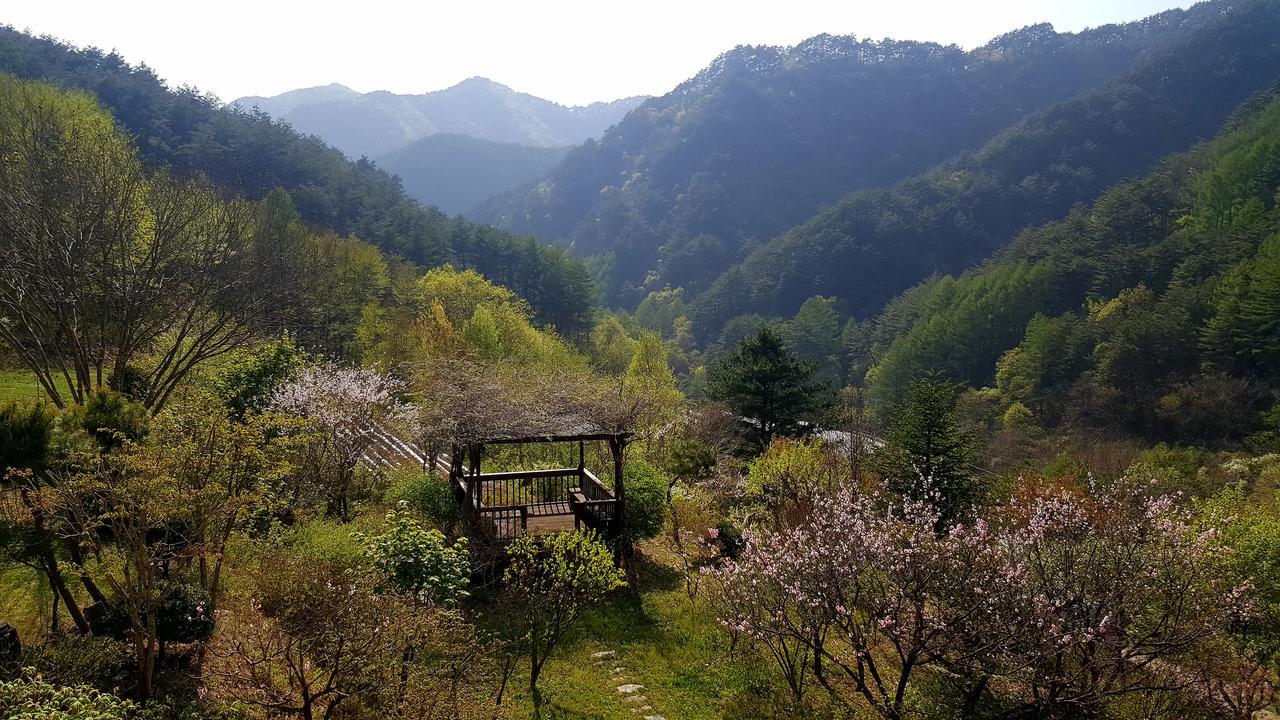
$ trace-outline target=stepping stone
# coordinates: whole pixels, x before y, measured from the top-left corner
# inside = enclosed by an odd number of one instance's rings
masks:
[[[631,695],[624,699],[624,702],[630,704],[637,704],[646,702],[647,698],[643,695]]]
[[[616,658],[617,652],[613,650],[607,650],[592,653],[591,656],[594,660],[603,660]]]
[[[643,685],[629,683],[618,686],[616,689],[619,693],[631,695],[645,688]]]
[[[644,720],[666,720],[665,717],[658,715],[649,715],[644,717]]]

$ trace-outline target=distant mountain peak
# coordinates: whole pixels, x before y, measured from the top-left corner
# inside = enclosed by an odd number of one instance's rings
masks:
[[[403,94],[382,90],[360,93],[338,83],[289,91],[272,97],[245,97],[229,104],[246,110],[256,107],[277,119],[288,122],[302,133],[316,135],[351,157],[379,157],[422,138],[440,133],[460,134],[483,140],[544,148],[576,145],[598,136],[647,98],[635,97],[577,107],[568,107],[515,89],[484,76],[472,76],[446,88],[420,94]]]

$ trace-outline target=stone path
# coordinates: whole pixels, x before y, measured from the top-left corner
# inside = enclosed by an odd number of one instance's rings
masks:
[[[611,649],[592,653],[592,658],[596,666],[603,668],[608,667],[611,681],[618,683],[616,689],[622,703],[630,708],[632,712],[638,715],[643,714],[643,720],[667,720],[664,716],[657,714],[649,703],[647,698],[642,692],[646,687],[635,682],[628,671],[627,667],[621,663],[617,652]]]

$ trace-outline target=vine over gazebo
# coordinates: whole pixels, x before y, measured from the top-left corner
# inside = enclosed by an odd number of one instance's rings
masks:
[[[462,362],[435,364],[418,389],[422,398],[422,440],[432,453],[433,470],[448,480],[475,534],[501,542],[521,534],[590,528],[613,540],[623,538],[626,520],[625,453],[638,418],[645,412],[647,400],[599,377],[580,372],[533,373],[517,368]],[[483,472],[486,449],[504,445],[576,444],[577,463],[560,467],[502,472]],[[587,466],[586,443],[605,442],[612,462],[612,483],[603,482]]]

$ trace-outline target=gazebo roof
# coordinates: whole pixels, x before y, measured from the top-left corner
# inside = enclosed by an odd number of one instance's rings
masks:
[[[628,407],[613,389],[586,375],[569,373],[546,375],[513,373],[509,369],[475,364],[441,364],[423,402],[431,432],[442,444],[470,446],[494,444],[523,444],[627,439],[633,424]]]

